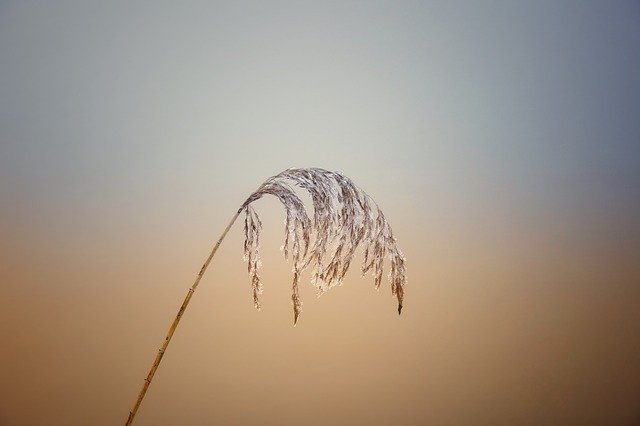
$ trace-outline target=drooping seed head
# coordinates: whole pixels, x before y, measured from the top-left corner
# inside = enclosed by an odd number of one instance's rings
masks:
[[[330,288],[341,283],[349,267],[358,245],[364,246],[363,275],[372,270],[376,289],[381,286],[384,256],[388,254],[391,262],[389,275],[392,293],[398,299],[398,313],[401,313],[406,281],[405,257],[398,248],[390,226],[381,210],[371,197],[359,188],[347,177],[339,173],[317,168],[297,169],[288,169],[266,180],[243,204],[241,208],[245,213],[245,237],[244,252],[251,278],[255,307],[260,308],[258,296],[263,290],[257,270],[260,266],[259,249],[260,219],[250,204],[267,194],[277,197],[284,206],[286,210],[284,252],[285,258],[291,257],[293,264],[292,298],[295,325],[301,309],[298,287],[300,273],[308,266],[313,265],[311,280],[321,294]],[[314,210],[313,221],[309,218],[303,203],[290,185],[304,189],[310,194]]]

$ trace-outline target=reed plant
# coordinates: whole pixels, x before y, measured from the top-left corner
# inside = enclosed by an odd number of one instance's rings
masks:
[[[132,423],[175,331],[193,295],[212,259],[229,230],[240,215],[244,213],[244,254],[251,283],[254,307],[260,309],[259,295],[264,291],[258,271],[261,265],[259,247],[262,222],[251,204],[265,195],[275,196],[285,207],[285,240],[281,248],[286,258],[291,260],[293,265],[292,291],[293,323],[297,323],[302,307],[299,291],[300,274],[308,267],[312,267],[311,282],[317,289],[319,296],[332,287],[341,284],[352,261],[358,246],[363,246],[364,252],[362,275],[372,272],[375,288],[379,289],[382,281],[384,257],[388,257],[390,264],[389,275],[392,295],[396,296],[398,315],[402,310],[405,284],[407,280],[404,256],[397,246],[392,230],[382,211],[372,198],[343,174],[318,168],[297,168],[286,170],[269,178],[254,192],[249,196],[235,213],[214,246],[197,275],[175,317],[149,371],[127,420],[126,426]],[[295,186],[309,193],[313,208],[312,219],[308,215],[303,202],[295,191]]]

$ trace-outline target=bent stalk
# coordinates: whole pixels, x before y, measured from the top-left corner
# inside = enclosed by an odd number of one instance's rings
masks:
[[[138,409],[142,402],[167,348],[175,331],[198,285],[217,250],[223,240],[243,209],[241,208],[235,214],[214,246],[208,257],[205,261],[196,277],[174,319],[158,352],[150,370],[144,381],[141,389],[134,405],[129,414],[126,424],[127,426],[131,425]]]
[[[244,231],[245,235],[244,252],[253,291],[254,307],[260,308],[259,295],[262,291],[262,285],[258,270],[260,266],[259,241],[262,224],[251,204],[265,195],[275,196],[286,209],[285,240],[282,248],[285,258],[290,258],[293,264],[292,300],[295,326],[300,313],[302,304],[299,296],[298,285],[300,274],[307,266],[313,266],[312,281],[321,294],[330,288],[341,283],[351,263],[357,247],[362,244],[364,248],[363,276],[369,271],[373,272],[375,288],[379,288],[382,280],[384,258],[389,256],[391,291],[398,301],[398,313],[401,313],[407,276],[404,256],[397,246],[392,230],[382,211],[372,198],[342,174],[318,168],[288,169],[268,179],[248,197],[235,214],[213,248],[188,292],[161,346],[125,425],[131,424],[161,361],[175,330],[191,299],[195,290],[219,246],[240,213],[245,212]],[[305,190],[311,195],[314,211],[313,220],[308,216],[304,204],[293,189],[292,185]]]

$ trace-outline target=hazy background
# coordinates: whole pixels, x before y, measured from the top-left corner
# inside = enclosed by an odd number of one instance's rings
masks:
[[[409,277],[404,314],[399,318],[387,282],[378,293],[354,264],[344,285],[317,299],[306,274],[302,289],[304,308],[298,327],[291,326],[290,267],[281,256],[283,210],[273,198],[255,203],[264,223],[263,311],[255,312],[242,252],[241,226],[234,227],[212,264],[176,334],[139,413],[136,424],[399,425],[639,424],[640,406],[640,4],[636,1],[346,2],[284,3],[0,1],[0,425],[107,425],[122,424],[172,318],[207,253],[240,203],[266,178],[288,167],[316,166],[341,171],[370,193],[383,208],[407,257]]]

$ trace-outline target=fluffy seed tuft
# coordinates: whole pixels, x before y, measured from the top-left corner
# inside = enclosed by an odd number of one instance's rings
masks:
[[[407,280],[404,255],[397,247],[391,228],[384,215],[373,199],[342,174],[318,168],[300,168],[286,170],[266,180],[243,204],[241,208],[245,213],[245,236],[244,253],[251,279],[255,307],[260,308],[258,295],[262,292],[262,285],[257,271],[260,266],[259,247],[259,236],[262,224],[251,204],[267,194],[277,197],[286,209],[285,240],[282,248],[285,258],[292,258],[293,265],[292,298],[295,324],[299,316],[302,303],[299,296],[298,285],[300,273],[308,266],[313,266],[312,282],[321,294],[333,286],[341,284],[358,246],[364,246],[363,275],[372,270],[376,290],[381,286],[384,256],[389,256],[391,265],[389,275],[392,293],[398,299],[398,313],[401,314],[405,285]],[[313,221],[308,216],[303,203],[294,191],[291,184],[309,192],[314,210]]]

